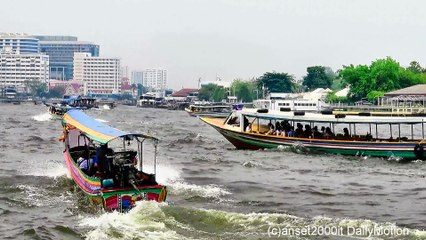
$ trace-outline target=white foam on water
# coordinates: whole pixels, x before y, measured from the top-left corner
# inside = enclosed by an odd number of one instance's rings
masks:
[[[106,110],[110,110],[110,106],[105,104],[105,105],[102,106],[102,108]]]
[[[364,219],[342,219],[320,216],[312,218],[304,218],[282,213],[239,213],[220,210],[176,207],[158,203],[142,201],[137,203],[137,206],[126,214],[116,212],[106,213],[96,217],[88,217],[81,219],[79,226],[91,228],[86,235],[87,239],[169,239],[183,239],[187,238],[204,239],[247,239],[250,235],[254,239],[263,239],[268,237],[268,231],[269,227],[292,228],[308,228],[312,229],[320,227],[340,227],[344,230],[336,236],[364,239],[369,236],[364,235],[356,236],[348,236],[347,228],[379,229],[398,230],[407,234],[396,239],[424,239],[426,232],[419,230],[399,227],[392,223],[379,223]],[[395,236],[372,236],[376,239],[395,239]]]
[[[174,230],[168,229],[165,223],[167,220],[166,214],[162,211],[160,206],[165,204],[161,204],[154,202],[143,201],[137,203],[136,207],[131,210],[127,213],[121,213],[117,212],[105,213],[96,217],[90,217],[81,219],[79,226],[94,228],[86,234],[86,239],[94,240],[101,239],[183,239],[184,237],[179,235]]]
[[[67,176],[68,178],[72,178],[67,168],[64,163],[60,162],[45,161],[41,162],[39,161],[34,165],[28,168],[25,168],[21,169],[21,174],[25,175],[34,176],[44,176],[48,177],[55,178],[55,179],[62,176]]]
[[[221,187],[217,185],[212,184],[208,185],[201,185],[191,184],[186,182],[182,179],[180,175],[180,171],[170,166],[158,165],[157,168],[157,176],[156,180],[161,184],[163,184],[168,187],[169,192],[178,195],[193,196],[197,196],[205,198],[219,198],[226,195],[230,195],[231,193]],[[149,168],[144,168],[144,171],[153,172],[153,168],[147,167]]]
[[[18,185],[17,188],[23,191],[24,195],[25,196],[14,199],[17,201],[22,201],[27,205],[39,207],[49,206],[53,206],[57,204],[62,204],[65,202],[71,202],[71,198],[70,197],[66,192],[63,194],[58,195],[56,194],[53,198],[51,195],[46,189],[28,185]]]
[[[33,116],[32,115],[32,119],[40,122],[49,121],[52,119],[51,115],[48,113],[44,113],[40,114],[37,115]]]
[[[171,183],[168,185],[169,189],[170,192],[175,194],[182,195],[189,197],[197,196],[205,198],[210,198],[221,199],[221,197],[232,194],[228,191],[219,186],[211,184],[209,185],[200,185],[190,184],[182,181],[178,181]]]

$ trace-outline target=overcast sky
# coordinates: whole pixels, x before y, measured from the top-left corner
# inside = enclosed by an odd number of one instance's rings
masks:
[[[129,71],[160,67],[168,70],[170,87],[177,89],[181,87],[196,87],[199,76],[204,81],[213,81],[217,75],[224,80],[231,81],[236,78],[246,79],[259,76],[268,71],[288,72],[299,78],[305,75],[307,66],[319,65],[330,66],[334,71],[348,64],[368,64],[375,59],[391,56],[405,66],[414,59],[426,66],[426,1],[420,0],[259,0],[69,0],[2,0],[0,7],[0,32],[52,35],[75,35],[81,40],[94,42],[100,45],[101,56],[118,57],[122,59],[122,64],[129,67]]]

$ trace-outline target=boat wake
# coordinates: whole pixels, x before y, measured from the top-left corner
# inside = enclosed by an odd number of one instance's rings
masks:
[[[165,185],[168,189],[171,194],[175,195],[184,196],[186,199],[191,198],[203,198],[221,200],[223,196],[230,195],[231,193],[220,186],[212,184],[206,185],[198,185],[185,182],[181,175],[180,171],[168,166],[158,165],[157,172],[158,177],[156,180],[161,184]],[[152,169],[147,168],[143,171],[152,172]]]
[[[64,176],[71,178],[69,172],[64,163],[60,162],[56,162],[48,161],[46,162],[38,162],[32,166],[28,168],[21,169],[20,173],[23,175],[34,176],[43,176],[51,178],[56,178]]]
[[[210,184],[201,186],[199,185],[191,184],[181,181],[175,181],[177,182],[170,183],[169,186],[169,190],[171,194],[180,195],[184,196],[186,199],[202,197],[201,198],[220,200],[219,201],[223,200],[223,196],[229,195],[232,193],[228,191],[217,185]]]
[[[136,207],[126,214],[116,212],[106,213],[96,217],[88,217],[81,220],[79,226],[87,228],[86,239],[193,239],[259,239],[268,238],[271,227],[288,228],[305,228],[309,227],[312,229],[320,227],[337,228],[343,229],[340,234],[336,234],[336,240],[351,235],[351,229],[364,229],[368,230],[381,229],[404,234],[402,239],[426,239],[426,231],[399,227],[391,223],[377,223],[370,220],[358,219],[336,219],[324,217],[302,218],[291,215],[279,213],[239,213],[207,209],[187,208],[177,207],[159,203],[142,201],[137,203]],[[374,239],[394,239],[399,236],[381,235]],[[369,236],[367,232],[353,237],[365,239]]]
[[[40,114],[37,115],[33,116],[32,115],[32,119],[40,122],[49,121],[52,119],[51,115],[48,113],[44,113]]]

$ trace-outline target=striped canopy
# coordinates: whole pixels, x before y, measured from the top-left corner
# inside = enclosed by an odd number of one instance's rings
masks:
[[[125,132],[115,128],[111,127],[92,118],[87,115],[80,110],[73,109],[68,111],[64,115],[63,119],[63,123],[71,125],[83,132],[87,137],[93,140],[103,144],[107,143],[117,138],[128,136],[131,137],[137,137],[146,138],[150,139],[157,140],[156,138],[142,134]]]

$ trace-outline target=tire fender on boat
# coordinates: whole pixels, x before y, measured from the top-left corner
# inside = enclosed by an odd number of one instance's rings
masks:
[[[416,144],[414,148],[414,153],[417,158],[421,160],[425,160],[424,155],[424,146],[420,144]]]

